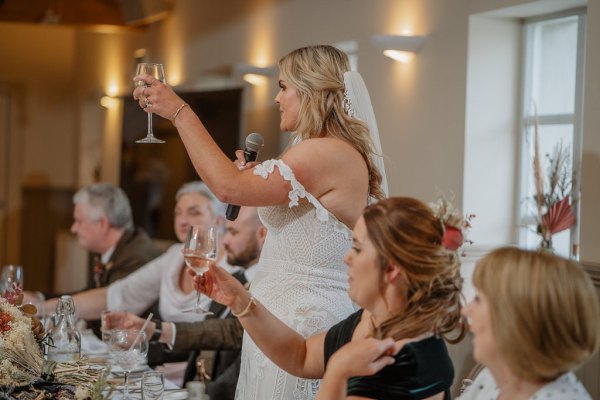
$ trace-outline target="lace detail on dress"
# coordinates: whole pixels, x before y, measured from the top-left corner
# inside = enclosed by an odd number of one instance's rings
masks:
[[[255,167],[253,173],[265,179],[273,172],[276,165],[283,179],[290,182],[292,189],[288,195],[290,201],[288,205],[291,208],[299,205],[299,199],[306,198],[310,204],[314,206],[316,210],[316,215],[319,221],[326,222],[332,217],[335,221],[335,227],[338,232],[346,234],[349,239],[351,235],[350,229],[340,221],[323,206],[313,195],[306,191],[304,187],[296,178],[291,168],[281,160],[275,159],[271,159],[263,162]]]
[[[281,176],[291,183],[292,189],[289,194],[290,201],[288,205],[260,207],[258,211],[263,224],[267,227],[267,236],[260,256],[258,272],[252,282],[250,290],[255,298],[282,321],[303,336],[307,337],[326,330],[353,312],[354,308],[347,293],[347,268],[343,261],[344,256],[351,246],[350,231],[297,181],[291,168],[280,160],[269,160],[254,168],[254,173],[266,179],[277,167]],[[245,332],[243,342],[241,367],[236,394],[237,400],[311,400],[315,398],[320,381],[302,379],[288,374],[271,362]]]

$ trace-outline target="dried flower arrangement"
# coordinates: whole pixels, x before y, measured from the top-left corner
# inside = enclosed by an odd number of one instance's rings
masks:
[[[69,399],[101,399],[103,387],[97,382],[106,382],[106,371],[95,368],[84,361],[53,364],[45,361],[42,353],[41,346],[46,338],[42,324],[35,316],[35,306],[28,304],[22,305],[23,295],[20,287],[15,284],[0,297],[0,399],[33,399],[44,398]]]
[[[551,156],[547,154],[548,163],[547,176],[543,175],[542,162],[540,157],[538,123],[536,118],[534,125],[533,169],[535,190],[534,201],[536,211],[535,216],[537,224],[537,232],[541,237],[540,249],[552,251],[552,236],[575,225],[576,219],[571,205],[574,200],[572,191],[573,185],[573,178],[569,170],[570,152],[561,142],[557,143]]]

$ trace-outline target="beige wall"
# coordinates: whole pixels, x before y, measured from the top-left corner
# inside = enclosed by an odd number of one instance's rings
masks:
[[[354,40],[358,43],[359,67],[371,91],[384,147],[391,193],[430,199],[435,198],[437,188],[456,194],[459,205],[465,196],[466,206],[471,207],[471,196],[481,196],[477,182],[494,179],[493,170],[486,178],[486,169],[480,169],[472,176],[478,162],[465,139],[478,126],[468,122],[467,81],[469,51],[481,53],[473,36],[469,43],[469,22],[474,14],[514,5],[536,6],[543,2],[497,0],[493,2],[421,0],[341,0],[324,2],[319,0],[263,1],[252,5],[237,1],[237,13],[229,12],[231,5],[209,1],[177,0],[172,18],[150,26],[147,30],[97,29],[0,24],[0,47],[8,62],[0,63],[0,71],[18,94],[18,119],[12,133],[18,134],[21,145],[18,155],[21,169],[12,189],[18,192],[21,184],[75,187],[92,182],[94,170],[99,170],[101,179],[117,182],[120,152],[119,109],[107,110],[98,106],[99,99],[114,84],[118,95],[129,93],[133,67],[131,55],[135,48],[147,47],[149,59],[165,63],[169,81],[183,89],[198,88],[203,76],[219,71],[231,71],[232,65],[242,62],[271,66],[287,51],[302,45]],[[599,235],[597,203],[600,193],[595,182],[600,166],[597,135],[592,134],[600,123],[593,110],[598,83],[598,28],[592,23],[598,16],[597,4],[589,7],[589,29],[582,199],[582,260],[600,261],[600,251],[593,245]],[[274,156],[281,149],[276,110],[272,100],[277,91],[274,78],[268,87],[258,88],[246,86],[243,135],[257,130],[267,137],[266,155]],[[406,30],[429,36],[425,45],[411,64],[399,64],[384,57],[370,43],[370,35],[380,33],[400,33]],[[510,225],[515,198],[507,210],[486,220],[486,210],[469,210],[482,215],[478,226],[483,242],[500,244],[515,241]],[[511,199],[504,181],[498,188],[507,201]],[[483,77],[479,77],[471,91],[481,91]],[[514,166],[514,160],[506,153],[505,165]],[[503,228],[495,232],[500,216]],[[20,37],[18,44],[11,37]]]
[[[303,45],[354,40],[358,43],[359,67],[370,89],[381,133],[392,194],[434,199],[437,188],[455,193],[459,204],[478,188],[476,182],[486,178],[485,168],[472,180],[464,171],[466,162],[470,172],[477,161],[469,157],[465,135],[469,136],[467,90],[469,52],[479,51],[475,42],[469,44],[469,20],[476,14],[510,6],[533,12],[541,5],[581,4],[581,1],[475,0],[329,0],[245,1],[177,0],[172,16],[143,30],[48,27],[29,25],[0,24],[0,47],[3,61],[0,65],[2,81],[12,84],[18,98],[12,135],[18,136],[19,150],[12,160],[20,159],[11,193],[15,196],[23,184],[76,187],[91,181],[94,170],[99,167],[102,179],[116,182],[119,168],[119,110],[105,110],[97,103],[113,82],[119,95],[129,93],[133,49],[147,47],[149,60],[164,62],[169,82],[183,89],[197,89],[205,76],[231,70],[233,64],[241,62],[272,66],[286,52]],[[600,7],[597,1],[589,3],[582,187],[582,260],[600,262],[600,248],[594,245],[600,237],[600,223],[598,173],[600,169],[600,116],[595,110],[600,91]],[[272,101],[277,89],[274,78],[267,88],[246,87],[243,135],[255,130],[265,134],[269,148],[264,154],[275,155],[280,147],[276,108]],[[402,64],[391,61],[372,46],[369,36],[380,33],[399,33],[407,31],[428,36],[427,42],[412,63]],[[493,217],[486,223],[482,217],[481,226],[487,229],[482,235],[494,238]],[[512,241],[509,226],[496,239],[497,244]]]

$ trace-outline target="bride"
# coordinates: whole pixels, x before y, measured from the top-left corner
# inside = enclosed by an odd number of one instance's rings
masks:
[[[238,160],[233,164],[219,148],[196,114],[166,85],[147,75],[136,76],[135,81],[144,81],[148,86],[135,88],[134,96],[144,110],[170,119],[176,128],[199,175],[222,202],[259,207],[259,214],[268,232],[259,263],[261,269],[254,279],[250,290],[254,297],[279,318],[304,337],[326,330],[353,312],[354,308],[347,294],[347,277],[343,257],[351,246],[351,231],[368,202],[385,197],[385,179],[378,134],[367,91],[359,74],[351,71],[347,55],[332,46],[318,45],[294,50],[280,60],[279,92],[274,100],[279,106],[282,130],[294,132],[294,144],[277,159],[246,165],[238,151]],[[246,334],[243,342],[241,371],[236,394],[237,399],[314,399],[320,381],[301,379],[288,374],[270,361]]]

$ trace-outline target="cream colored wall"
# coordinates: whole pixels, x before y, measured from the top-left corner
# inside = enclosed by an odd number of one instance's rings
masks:
[[[0,24],[0,46],[4,60],[0,65],[0,76],[14,88],[17,99],[13,132],[21,146],[12,158],[17,178],[11,192],[17,198],[22,184],[75,187],[92,182],[94,170],[100,166],[101,179],[117,182],[120,152],[119,109],[107,110],[97,106],[100,96],[114,89],[118,95],[129,93],[133,68],[131,55],[135,48],[146,46],[151,60],[165,62],[169,82],[185,89],[195,88],[204,73],[231,69],[233,64],[241,62],[270,66],[291,49],[308,44],[354,40],[358,42],[359,67],[371,91],[381,133],[392,194],[434,199],[437,188],[454,192],[460,206],[465,187],[464,158],[466,123],[467,64],[469,19],[473,14],[510,6],[533,9],[543,4],[570,4],[566,1],[493,0],[484,3],[474,0],[328,0],[298,0],[251,2],[235,1],[237,11],[231,12],[231,4],[206,0],[177,0],[172,17],[141,31],[114,29],[89,29],[55,26]],[[600,49],[598,45],[600,12],[596,2],[588,7],[588,30],[584,130],[584,155],[582,181],[581,257],[588,262],[600,262],[600,249],[595,244],[600,236],[599,186],[597,182],[600,163],[599,115],[594,110],[598,100]],[[267,88],[246,87],[243,136],[252,131],[262,132],[267,137],[268,153],[275,154],[280,147],[276,108],[272,102],[277,90],[274,78]],[[381,55],[370,43],[370,36],[379,33],[401,33],[428,34],[427,43],[410,64],[396,63]],[[467,191],[478,190],[473,184]]]
[[[187,85],[204,71],[217,69],[239,62],[274,64],[283,55],[296,47],[316,43],[328,43],[355,39],[359,46],[359,67],[371,91],[387,160],[387,168],[392,193],[434,199],[437,187],[454,192],[461,202],[462,187],[467,18],[465,7],[452,2],[431,0],[385,1],[343,0],[329,1],[311,0],[275,2],[273,6],[244,18],[233,18],[219,30],[201,27],[229,5],[216,2],[179,0],[172,19],[163,25],[153,26],[148,33],[149,53],[169,68],[170,54],[183,54],[184,61],[172,61]],[[400,33],[407,29],[416,34],[429,34],[429,39],[416,59],[410,64],[398,64],[385,57],[370,44],[370,36],[379,33]],[[272,100],[276,93],[277,86],[272,82],[268,94],[250,107],[265,110],[273,110]],[[245,133],[258,130],[251,119],[246,119]],[[174,30],[174,26],[190,28],[183,32]],[[200,30],[205,37],[194,36]],[[278,141],[272,135],[267,141]]]
[[[76,150],[77,136],[75,127],[76,115],[76,102],[71,90],[74,84],[74,30],[57,26],[52,29],[14,24],[0,24],[0,47],[2,51],[2,62],[0,62],[0,79],[9,85],[17,97],[14,112],[19,116],[12,128],[12,134],[21,137],[22,145],[20,157],[22,166],[19,178],[26,185],[67,187],[73,185],[77,158]]]

